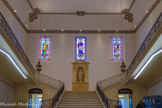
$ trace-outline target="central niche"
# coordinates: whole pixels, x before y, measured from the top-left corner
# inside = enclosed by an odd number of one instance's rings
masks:
[[[88,71],[89,63],[85,61],[81,60],[79,60],[77,61],[72,63],[73,65],[73,75],[72,90],[75,91],[88,91],[89,89],[89,77],[88,73],[90,73]]]
[[[77,72],[77,83],[84,83],[84,72],[85,74],[83,67],[78,67]]]

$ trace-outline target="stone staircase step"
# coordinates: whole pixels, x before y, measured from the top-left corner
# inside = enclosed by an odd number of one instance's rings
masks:
[[[65,92],[65,93],[62,99],[61,100],[61,101],[58,106],[58,108],[103,108],[103,106],[99,100],[97,95],[95,91],[91,92],[92,91],[82,92],[76,92],[72,91],[69,91]]]

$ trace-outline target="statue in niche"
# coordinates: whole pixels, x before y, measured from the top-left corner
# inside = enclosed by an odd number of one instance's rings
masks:
[[[77,73],[77,82],[79,83],[83,83],[84,81],[84,72],[83,68],[79,67]]]

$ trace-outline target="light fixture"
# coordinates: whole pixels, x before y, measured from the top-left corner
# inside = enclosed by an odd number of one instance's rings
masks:
[[[133,17],[133,13],[129,12],[129,10],[128,9],[124,9],[120,12],[124,14],[125,14],[124,19],[127,20],[129,21],[127,22],[133,22],[134,18]]]
[[[37,17],[38,13],[40,13],[41,12],[39,8],[35,8],[33,12],[31,13],[29,13],[29,21],[32,22],[37,19],[38,19],[38,15]]]
[[[119,98],[124,98],[124,95],[119,95]]]
[[[1,52],[9,58],[9,59],[19,72],[23,77],[24,79],[28,79],[27,78],[23,72],[22,71],[14,60],[8,53],[1,49],[0,48],[0,52]]]
[[[116,33],[117,32],[120,30],[116,29]]]
[[[47,29],[43,29],[44,33],[46,30]]]
[[[134,25],[135,29],[137,26],[138,25]]]
[[[84,16],[85,15],[85,11],[77,11],[76,14],[78,16]]]
[[[16,12],[15,8],[13,11],[16,13]]]
[[[150,10],[146,10],[146,13],[150,12],[148,11]]]
[[[126,72],[126,66],[123,60],[122,61],[121,70],[122,72]]]
[[[98,29],[98,33],[99,32],[102,30]]]
[[[27,23],[25,26],[28,27]]]
[[[134,78],[135,81],[143,71],[152,60],[154,57],[162,52],[162,49],[160,49],[160,50],[156,52],[152,55],[151,54],[151,58],[150,56],[149,58],[146,62],[142,67],[138,73]]]
[[[61,29],[62,32],[65,30]]]
[[[38,65],[37,63],[36,68],[37,72],[40,72],[42,68],[42,65],[40,64],[40,60],[38,60]]]
[[[82,31],[80,28],[80,33]]]

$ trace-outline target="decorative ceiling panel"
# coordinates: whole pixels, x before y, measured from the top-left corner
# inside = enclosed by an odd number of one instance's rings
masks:
[[[97,13],[99,12],[104,13],[102,12],[111,13],[120,13],[122,9],[127,8],[129,8],[133,0],[30,0],[30,1],[34,8],[38,8],[42,10],[42,12],[75,12],[80,10],[80,11],[82,10],[86,12],[93,12]]]

